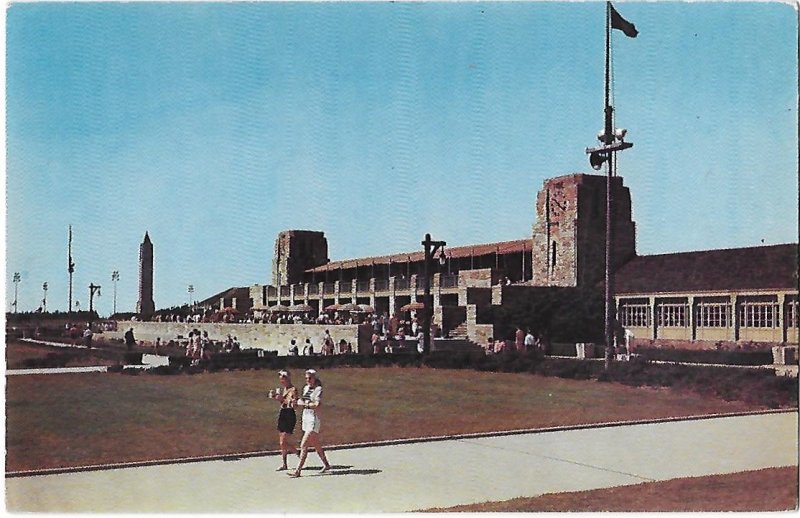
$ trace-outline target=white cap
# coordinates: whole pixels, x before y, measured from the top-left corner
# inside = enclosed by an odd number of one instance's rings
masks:
[[[310,375],[316,377],[317,373],[317,371],[313,369],[309,369],[305,371],[305,374]]]

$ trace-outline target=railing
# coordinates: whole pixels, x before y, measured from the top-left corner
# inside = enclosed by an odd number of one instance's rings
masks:
[[[395,281],[395,289],[398,290],[404,290],[409,288],[409,279],[405,278],[396,278]]]
[[[319,290],[319,285],[317,284],[309,284],[308,287],[308,292],[310,295],[314,295],[318,294]]]
[[[357,292],[369,292],[370,290],[370,281],[358,281],[357,284]]]
[[[326,294],[331,294],[335,293],[335,284],[333,283],[324,283],[323,288],[323,293]]]
[[[440,278],[440,288],[454,288],[458,286],[458,274],[454,274],[450,275],[442,275]]]
[[[389,280],[387,279],[376,279],[375,282],[375,291],[378,292],[384,292],[389,291]]]

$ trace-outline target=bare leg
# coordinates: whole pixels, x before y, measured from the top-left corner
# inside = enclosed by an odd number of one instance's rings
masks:
[[[288,469],[287,462],[287,455],[289,450],[288,445],[288,440],[287,433],[281,432],[279,435],[279,441],[281,450],[282,460],[282,466],[278,470],[283,470]]]
[[[294,478],[299,477],[302,469],[306,460],[308,452],[308,448],[309,436],[315,432],[305,432],[300,445],[301,450],[300,457],[297,468],[294,472],[289,475]]]
[[[318,455],[322,461],[324,466],[322,472],[326,472],[330,470],[330,465],[327,459],[319,437],[318,433],[311,432],[309,439],[312,445],[315,449]]]

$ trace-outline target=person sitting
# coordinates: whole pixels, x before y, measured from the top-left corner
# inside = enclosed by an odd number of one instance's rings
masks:
[[[240,344],[237,337],[234,336],[232,345],[231,350],[231,352],[239,352],[241,348]]]
[[[297,344],[295,339],[291,339],[291,344],[288,350],[288,354],[291,356],[298,356],[299,352]],[[304,355],[305,353],[305,347],[304,349]]]

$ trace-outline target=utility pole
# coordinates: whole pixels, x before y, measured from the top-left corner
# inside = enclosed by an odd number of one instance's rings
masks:
[[[47,297],[48,283],[44,282],[42,286],[43,291],[42,308],[42,312],[45,313],[47,312],[46,304],[47,302]]]

